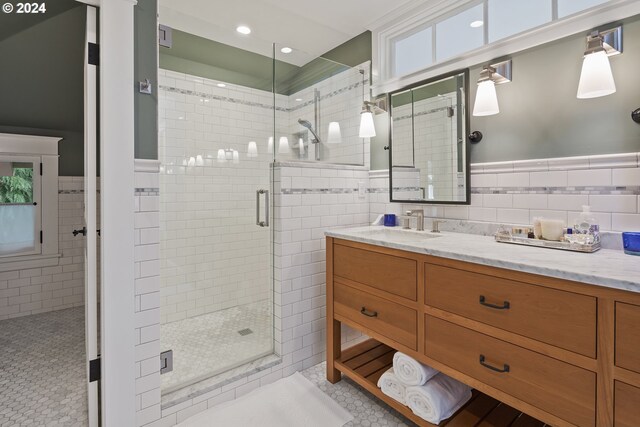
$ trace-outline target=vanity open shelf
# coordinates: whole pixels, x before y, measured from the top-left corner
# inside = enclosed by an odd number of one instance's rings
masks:
[[[420,426],[436,426],[414,415],[409,408],[383,394],[377,386],[378,380],[382,374],[392,366],[393,356],[396,350],[373,339],[370,339],[342,351],[341,357],[335,361],[336,368],[349,378],[386,403],[404,416]],[[537,420],[484,394],[475,391],[470,401],[450,418],[442,422],[439,426],[456,427],[464,427],[480,425],[483,420],[487,426],[496,427],[543,427],[544,423]]]

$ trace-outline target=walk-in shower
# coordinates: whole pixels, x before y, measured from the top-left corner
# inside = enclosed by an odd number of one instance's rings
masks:
[[[283,299],[295,284],[274,286],[274,276],[281,282],[282,269],[274,267],[274,254],[280,257],[287,240],[299,237],[285,235],[272,215],[279,196],[268,197],[275,189],[274,173],[278,162],[333,163],[364,164],[364,143],[356,134],[362,97],[362,77],[359,70],[320,58],[310,58],[295,63],[237,52],[256,62],[248,77],[246,68],[239,67],[231,74],[203,68],[201,76],[192,74],[191,59],[180,62],[180,45],[184,33],[173,30],[172,58],[165,61],[161,51],[159,79],[159,124],[161,260],[161,351],[172,351],[173,370],[162,375],[163,405],[171,405],[187,397],[280,362],[280,356],[292,352],[281,343],[293,332],[287,322],[304,308]],[[211,49],[200,61],[211,61],[220,45],[212,42]],[[336,142],[325,123],[341,129],[340,140]]]

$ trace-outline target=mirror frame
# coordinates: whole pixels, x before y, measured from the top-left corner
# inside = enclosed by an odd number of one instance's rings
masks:
[[[428,79],[409,85],[397,90],[392,91],[387,94],[387,104],[389,108],[389,191],[391,203],[448,205],[471,205],[470,158],[470,143],[468,137],[470,127],[469,102],[469,68],[457,70]],[[394,199],[393,194],[393,118],[392,95],[416,88],[427,84],[432,83],[451,77],[456,76],[461,74],[464,75],[464,115],[465,113],[464,124],[465,128],[463,138],[465,145],[465,201],[412,200]]]

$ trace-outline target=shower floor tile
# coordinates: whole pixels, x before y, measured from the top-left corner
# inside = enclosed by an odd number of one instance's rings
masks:
[[[0,321],[0,426],[87,426],[87,409],[85,375],[84,307],[74,308]]]
[[[271,303],[266,301],[226,309],[216,312],[161,325],[161,351],[173,350],[173,371],[162,375],[162,392],[168,393],[244,364],[262,356],[272,353],[273,347]]]

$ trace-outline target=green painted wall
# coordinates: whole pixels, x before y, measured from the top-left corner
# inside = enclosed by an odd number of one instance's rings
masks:
[[[271,91],[273,87],[273,67],[272,58],[230,46],[178,30],[173,30],[173,48],[160,48],[160,67],[166,69],[267,91]],[[318,58],[301,67],[276,60],[276,93],[289,95],[312,85],[346,69],[371,59],[371,33],[367,31],[330,51]]]
[[[142,159],[158,159],[158,125],[157,121],[158,103],[157,68],[158,61],[157,32],[157,0],[139,0],[134,10],[135,38],[135,61],[134,74],[136,83],[147,78],[152,82],[152,95],[142,94],[135,88],[134,106],[135,112],[135,157]]]
[[[638,81],[640,66],[640,20],[636,18],[624,22],[623,35],[624,53],[610,59],[617,88],[617,93],[605,97],[583,100],[576,99],[576,94],[585,46],[585,38],[582,34],[570,37],[513,55],[513,82],[496,87],[501,111],[498,115],[485,117],[471,117],[471,130],[481,130],[485,136],[482,142],[471,146],[471,162],[483,162],[631,152],[640,151],[640,126],[630,119],[630,113],[640,106],[640,85]],[[480,67],[472,67],[469,82],[476,82],[479,75]],[[471,110],[477,86],[472,83],[470,87]]]
[[[64,138],[59,144],[60,162],[60,175],[79,176],[83,174],[83,101],[83,70],[85,23],[85,8],[73,0],[58,0],[60,4],[66,3],[66,9],[45,20],[35,14],[33,21],[22,20],[20,26],[9,24],[12,29],[11,33],[3,33],[5,37],[0,43],[0,57],[2,61],[0,68],[0,132],[60,136]],[[6,30],[5,24],[16,16],[2,14],[0,28]]]

